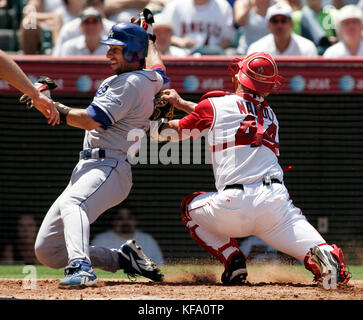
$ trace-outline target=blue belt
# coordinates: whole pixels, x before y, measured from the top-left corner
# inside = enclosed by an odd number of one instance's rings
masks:
[[[98,148],[93,148],[95,149],[88,148],[90,149],[85,149],[80,152],[79,155],[79,160],[98,159],[107,158],[113,158],[119,160],[119,159],[123,159],[127,162],[129,163],[128,159],[126,154],[122,154],[120,151]]]
[[[106,151],[103,149],[97,149],[99,150],[91,149],[85,149],[80,152],[80,156],[79,159],[82,160],[92,159],[105,158],[106,156]]]

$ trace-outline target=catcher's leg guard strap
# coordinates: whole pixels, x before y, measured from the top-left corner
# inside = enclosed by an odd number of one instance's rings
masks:
[[[228,264],[228,258],[237,251],[241,252],[243,254],[240,249],[235,239],[231,238],[229,242],[221,247],[216,249],[206,244],[197,234],[196,229],[201,227],[192,220],[189,214],[188,206],[191,201],[196,197],[205,192],[196,192],[189,195],[182,201],[181,210],[182,221],[187,228],[193,240],[219,260],[226,268]]]
[[[346,265],[345,260],[342,249],[338,247],[334,244],[333,244],[330,246],[334,249],[329,253],[331,253],[338,263],[340,268],[339,273],[339,281],[345,283],[347,283],[351,277],[351,275],[346,269]]]

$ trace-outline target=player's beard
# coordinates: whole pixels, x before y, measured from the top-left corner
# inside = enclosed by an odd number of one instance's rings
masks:
[[[120,75],[120,74],[128,72],[133,71],[133,69],[118,67],[120,68],[115,69],[114,72],[116,75]]]
[[[125,73],[130,72],[141,69],[139,66],[136,69],[135,64],[121,63],[119,63],[117,67],[113,67],[113,65],[111,65],[112,68],[114,73],[117,75],[119,75]]]

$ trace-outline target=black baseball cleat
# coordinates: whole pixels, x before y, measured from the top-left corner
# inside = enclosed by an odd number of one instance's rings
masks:
[[[155,263],[149,258],[145,254],[142,250],[140,245],[136,245],[136,240],[129,240],[124,244],[122,245],[118,251],[120,267],[129,276],[135,277],[138,275],[140,275],[150,279],[156,282],[160,282],[163,280],[164,276],[160,271]]]
[[[245,258],[241,252],[232,255],[229,259],[227,268],[225,270],[222,275],[221,280],[223,284],[228,285],[240,285],[244,283],[248,275],[246,265]]]

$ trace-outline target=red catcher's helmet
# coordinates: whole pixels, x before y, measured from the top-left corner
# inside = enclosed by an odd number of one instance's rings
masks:
[[[268,52],[256,52],[247,56],[243,59],[237,58],[233,59],[230,64],[228,69],[241,85],[259,93],[269,94],[270,93],[278,93],[282,85],[283,78],[278,75],[278,69],[274,59]]]

